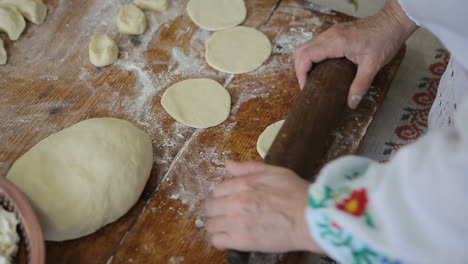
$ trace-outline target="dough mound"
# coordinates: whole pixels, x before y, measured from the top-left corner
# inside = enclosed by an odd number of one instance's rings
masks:
[[[0,39],[0,65],[2,65],[6,64],[7,60],[7,55],[6,51],[4,47],[4,44],[2,39]]]
[[[285,121],[286,120],[281,120],[269,126],[264,130],[260,136],[257,141],[257,150],[261,157],[264,158],[269,150],[275,139],[278,133]]]
[[[47,8],[45,4],[40,0],[0,0],[0,6],[4,6],[7,5],[15,7],[25,18],[35,24],[42,24],[46,18],[47,12]]]
[[[161,99],[161,103],[166,112],[177,121],[185,125],[196,128],[205,128],[215,126],[223,122],[229,117],[231,106],[231,97],[225,88],[216,81],[209,79],[190,79],[175,84],[166,90]]]
[[[24,30],[26,24],[24,19],[20,12],[16,8],[12,6],[8,6],[0,6],[0,32],[5,32],[11,40],[17,40],[20,36]]]
[[[234,27],[240,24],[246,19],[247,11],[244,0],[191,0],[187,6],[187,12],[193,22],[203,29],[213,31]]]
[[[125,4],[120,10],[118,18],[118,28],[120,33],[124,34],[133,35],[137,35],[141,34],[145,31],[147,26],[146,17],[144,13],[139,8],[132,4]]]
[[[149,176],[152,166],[152,143],[148,135],[127,121],[109,118],[97,118],[83,121],[52,135],[41,141],[16,161],[6,177],[11,181],[30,198],[33,206],[38,214],[46,239],[52,241],[60,241],[78,238],[90,234],[121,217],[135,204],[141,194]]]
[[[119,52],[117,44],[111,38],[104,34],[95,34],[92,39],[89,45],[89,56],[91,63],[97,67],[102,67],[107,66],[114,63],[118,58],[118,52]]]
[[[206,43],[206,59],[209,65],[215,69],[226,73],[237,74],[249,72],[253,71],[260,67],[269,57],[271,54],[272,48],[269,39],[261,32],[253,28],[241,26],[223,30],[213,33]]]
[[[134,3],[138,6],[143,9],[154,11],[162,12],[168,9],[168,0],[134,0]]]

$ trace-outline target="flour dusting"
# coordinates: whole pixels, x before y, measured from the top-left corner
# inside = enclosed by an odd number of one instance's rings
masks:
[[[182,256],[178,256],[180,257],[171,257],[169,260],[169,264],[180,264],[184,262],[184,257]]]

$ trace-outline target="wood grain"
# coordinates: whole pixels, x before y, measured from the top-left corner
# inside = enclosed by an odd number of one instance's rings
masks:
[[[333,16],[314,14],[304,9],[301,0],[247,0],[248,17],[244,25],[256,27],[265,32],[273,43],[275,53],[257,72],[233,76],[217,72],[204,62],[204,41],[210,35],[192,23],[184,11],[186,0],[172,1],[170,9],[164,14],[147,12],[149,28],[141,37],[118,35],[114,20],[123,1],[45,0],[49,10],[48,18],[42,26],[30,25],[24,35],[15,43],[4,38],[10,58],[8,65],[0,67],[0,175],[5,175],[13,162],[38,142],[49,135],[82,120],[95,117],[115,117],[129,120],[153,137],[154,165],[150,179],[141,198],[125,216],[91,235],[75,240],[58,243],[47,243],[47,263],[106,263],[109,259],[114,263],[225,263],[224,253],[213,249],[209,244],[203,229],[203,204],[211,188],[217,183],[229,177],[223,167],[225,159],[245,160],[260,159],[255,148],[256,139],[266,126],[285,117],[292,103],[299,93],[291,56],[292,46],[335,23],[351,19],[341,14]],[[188,128],[178,124],[164,112],[160,104],[160,98],[165,89],[179,80],[204,77],[214,79],[225,85],[232,97],[233,107],[231,117],[220,126],[203,130]],[[402,58],[401,52],[398,58],[387,66],[377,78],[371,94],[357,112],[345,114],[336,126],[336,137],[326,159],[355,151],[382,100]],[[96,32],[106,33],[115,38],[120,48],[119,62],[109,67],[96,69],[89,63],[87,48],[90,38]]]

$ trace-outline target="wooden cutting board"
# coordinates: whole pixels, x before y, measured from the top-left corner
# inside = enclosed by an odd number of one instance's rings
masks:
[[[44,0],[50,10],[47,20],[43,25],[28,25],[26,32],[17,42],[8,41],[3,35],[10,58],[7,66],[0,66],[0,175],[5,175],[15,160],[45,137],[82,120],[97,117],[111,117],[127,119],[152,136],[154,151],[154,165],[150,179],[139,201],[124,217],[93,234],[76,240],[58,243],[47,243],[47,263],[171,263],[225,263],[224,252],[217,251],[209,245],[204,229],[203,202],[215,184],[229,177],[223,167],[225,159],[244,160],[260,160],[255,148],[256,140],[265,127],[274,122],[285,118],[289,108],[299,92],[291,54],[293,47],[307,40],[335,23],[353,19],[342,14],[329,15],[314,13],[304,8],[304,2],[299,0],[246,0],[249,16],[243,25],[257,28],[267,34],[274,46],[274,53],[264,66],[252,73],[233,75],[221,73],[209,67],[204,60],[204,42],[211,34],[194,25],[185,12],[186,0],[172,0],[169,10],[163,13],[147,12],[149,27],[143,36],[131,37],[117,34],[115,19],[123,1],[100,0],[92,1]],[[225,85],[232,97],[233,108],[230,118],[219,126],[207,129],[194,129],[178,124],[164,112],[160,103],[161,96],[166,88],[177,82],[189,78],[212,78]],[[357,111],[347,112],[336,123],[335,139],[327,154],[327,160],[356,151],[392,80],[404,55],[403,50],[377,77],[369,94]],[[116,64],[105,68],[95,68],[89,62],[87,49],[89,41],[95,32],[106,33],[115,38],[120,48],[120,59]]]

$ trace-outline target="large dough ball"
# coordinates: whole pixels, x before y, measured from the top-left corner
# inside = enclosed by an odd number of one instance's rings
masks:
[[[26,24],[23,17],[19,11],[13,6],[0,6],[0,32],[5,32],[11,40],[17,40],[20,36],[24,30]]]
[[[124,34],[133,35],[137,35],[141,34],[145,31],[147,26],[146,17],[144,13],[139,8],[132,4],[125,4],[120,10],[117,23],[118,23],[118,28],[120,33]]]
[[[94,232],[103,226],[116,220],[126,213],[136,202],[141,194],[149,176],[152,166],[152,144],[149,136],[127,121],[109,118],[100,118],[83,121],[48,137],[40,142],[16,161],[6,177],[22,190],[30,199],[40,219],[47,240],[58,241],[78,238]]]
[[[206,30],[212,30],[212,31],[229,28],[240,24],[246,19],[247,12],[244,0],[190,0],[187,6],[187,12],[194,23]]]
[[[114,63],[118,58],[118,51],[119,53],[118,47],[114,40],[108,36],[104,34],[95,34],[92,39],[89,45],[89,56],[91,63],[97,67],[102,67],[107,66]]]
[[[0,65],[2,65],[6,64],[8,56],[7,58],[7,55],[6,50],[5,50],[3,41],[4,40],[0,39]]]
[[[0,0],[0,6],[7,5],[13,6],[28,20],[36,24],[42,24],[46,18],[47,12],[47,6],[40,0]]]

